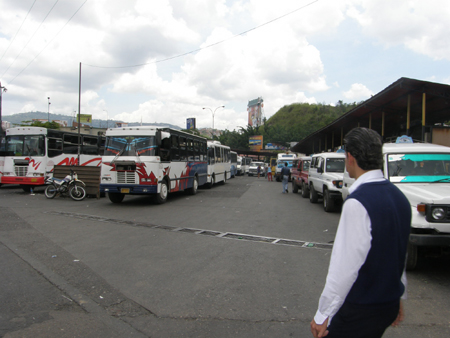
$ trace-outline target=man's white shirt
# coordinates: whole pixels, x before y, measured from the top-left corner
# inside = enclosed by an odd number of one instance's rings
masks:
[[[319,306],[313,321],[320,325],[329,317],[329,324],[333,316],[340,308],[344,302],[350,290],[357,278],[359,270],[364,263],[366,259],[371,246],[371,222],[368,214],[366,210],[360,202],[354,199],[349,199],[344,203],[335,239],[325,286],[319,301]],[[365,173],[356,180],[349,189],[350,194],[364,183],[384,181],[385,179],[381,170],[373,170]],[[406,275],[404,272],[402,276],[402,281],[406,288]]]

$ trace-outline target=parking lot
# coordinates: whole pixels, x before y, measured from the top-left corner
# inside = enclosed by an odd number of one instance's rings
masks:
[[[112,204],[108,198],[88,198],[80,202],[67,198],[46,199],[41,188],[31,195],[14,186],[1,186],[0,191],[0,237],[2,257],[2,271],[8,272],[2,282],[2,307],[0,319],[0,336],[11,337],[233,337],[310,337],[309,324],[315,313],[318,300],[324,284],[333,241],[339,218],[339,212],[325,213],[321,204],[312,204],[298,194],[281,194],[282,184],[255,177],[240,176],[209,189],[200,189],[196,195],[172,194],[164,205],[154,204],[148,197],[127,196],[121,204]],[[408,273],[408,299],[405,303],[406,319],[399,328],[390,328],[384,337],[450,337],[450,281],[449,258],[422,258],[417,271]]]

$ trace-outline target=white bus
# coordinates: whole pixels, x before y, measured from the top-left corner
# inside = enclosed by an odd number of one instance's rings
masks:
[[[208,149],[208,164],[207,168],[208,172],[207,179],[207,187],[210,188],[216,183],[221,182],[223,185],[230,176],[231,166],[230,147],[221,145],[219,141],[207,141]]]
[[[106,133],[106,143],[101,172],[100,192],[106,192],[112,203],[120,203],[126,195],[153,195],[156,202],[160,204],[167,201],[169,193],[180,191],[186,191],[193,195],[197,193],[197,188],[207,182],[207,143],[205,138],[169,128],[143,127],[128,127],[126,128],[109,128]]]
[[[6,130],[4,157],[3,173],[0,184],[19,184],[24,190],[28,192],[35,186],[40,186],[45,184],[45,178],[53,175],[53,169],[55,165],[62,165],[101,166],[101,155],[103,152],[105,137],[101,136],[88,135],[49,129],[41,127],[15,127]],[[78,147],[80,147],[80,153],[78,161]]]
[[[238,157],[236,152],[232,151],[230,152],[231,160],[231,169],[230,174],[231,178],[234,178],[236,176],[237,172],[237,161]]]
[[[252,162],[252,159],[248,157],[244,157],[238,156],[237,163],[237,175],[243,175],[248,174],[249,169]]]

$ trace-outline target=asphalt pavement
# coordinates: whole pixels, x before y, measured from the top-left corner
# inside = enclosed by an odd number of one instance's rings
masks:
[[[3,277],[0,281],[0,337],[310,337],[309,324],[316,310],[318,299],[324,283],[340,212],[325,213],[320,204],[312,204],[298,194],[281,194],[281,183],[246,176],[232,179],[211,189],[200,189],[197,195],[172,194],[165,205],[156,205],[147,197],[127,196],[121,204],[113,204],[106,198],[88,198],[81,202],[65,198],[46,199],[41,188],[31,195],[14,186],[0,187],[0,265]],[[409,298],[405,305],[407,313],[405,322],[398,328],[388,330],[385,337],[450,337],[449,285],[448,258],[422,261],[419,271],[408,274]]]

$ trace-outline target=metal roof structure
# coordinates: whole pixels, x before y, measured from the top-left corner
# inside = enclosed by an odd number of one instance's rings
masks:
[[[450,120],[450,86],[448,85],[402,77],[380,92],[340,117],[325,127],[311,134],[290,149],[295,152],[308,154],[325,151],[333,151],[342,145],[345,134],[355,127],[364,127],[374,129],[382,136],[385,141],[390,138],[405,135],[410,136],[417,140],[424,141],[433,125]]]

